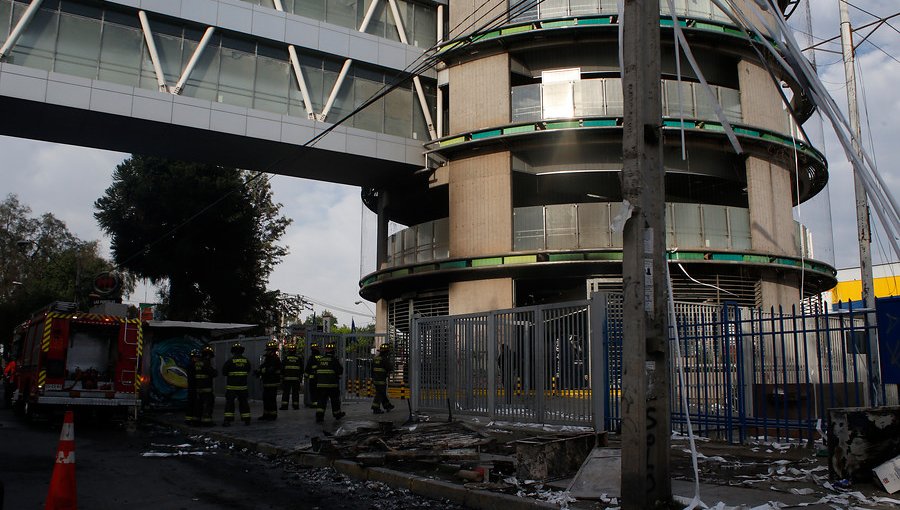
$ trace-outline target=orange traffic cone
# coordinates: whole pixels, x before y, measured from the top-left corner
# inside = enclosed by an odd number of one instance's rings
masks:
[[[74,420],[72,411],[66,411],[58,445],[57,453],[45,507],[45,510],[76,510],[77,506],[75,468],[74,433]]]

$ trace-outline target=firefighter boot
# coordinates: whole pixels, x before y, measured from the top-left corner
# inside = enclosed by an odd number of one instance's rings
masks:
[[[333,415],[336,420],[340,420],[342,418],[346,415],[346,413],[342,411],[339,411]]]
[[[285,401],[280,407],[279,410],[288,410],[288,405]]]

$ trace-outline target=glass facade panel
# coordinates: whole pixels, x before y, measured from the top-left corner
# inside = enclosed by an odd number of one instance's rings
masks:
[[[512,87],[511,100],[512,113],[511,117],[513,122],[520,122],[540,120],[542,112],[541,103],[541,84],[531,84],[531,85]]]
[[[162,70],[167,84],[174,86],[180,77],[182,69],[182,62],[187,62],[183,56],[183,41],[182,37],[154,33],[154,39],[159,57]]]
[[[598,13],[599,9],[599,4],[598,0],[570,0],[570,5],[569,7],[571,15],[575,16],[579,15],[594,14]]]
[[[675,203],[673,206],[673,217],[675,240],[675,246],[680,248],[689,247],[700,247],[704,246],[701,235],[701,223],[700,204]]]
[[[678,247],[676,240],[675,232],[673,204],[668,202],[665,207],[665,220],[666,242],[665,246],[669,249]]]
[[[220,60],[220,46],[210,44],[205,50],[196,64],[188,80],[187,80],[183,94],[187,96],[216,102],[220,101],[218,94],[218,88]]]
[[[562,204],[558,205],[550,205],[546,206],[546,226],[547,248],[560,250],[577,248],[577,222],[576,209],[573,204]]]
[[[705,246],[709,248],[722,249],[726,249],[730,248],[728,227],[728,219],[725,206],[702,205],[703,221],[703,231],[705,239]]]
[[[683,115],[686,118],[695,118],[692,97],[692,84],[688,82],[681,82],[679,88],[679,82],[671,80],[664,81],[665,104],[664,115],[675,118],[679,118]]]
[[[281,114],[287,114],[288,89],[290,81],[290,69],[287,62],[257,56],[257,72],[255,93],[253,107],[258,109]]]
[[[740,101],[740,91],[735,89],[726,88],[722,87],[718,87],[718,91],[721,105],[724,111],[725,117],[732,122],[738,122],[742,121],[742,113]]]
[[[401,232],[403,240],[402,255],[403,264],[414,264],[416,261],[416,228],[407,228]]]
[[[58,17],[57,13],[40,8],[32,20],[27,30],[23,32],[10,54],[10,61],[14,64],[48,71],[52,69],[54,51],[56,44]],[[27,6],[17,2],[14,12],[14,22],[21,18]]]
[[[540,5],[541,18],[545,18],[564,17],[568,15],[568,6],[569,0],[544,0]]]
[[[517,208],[513,212],[514,242],[513,250],[517,251],[528,251],[545,249],[544,236],[544,211],[542,206],[535,206],[531,207]]]
[[[290,11],[300,16],[311,18],[317,20],[325,20],[325,16],[326,8],[325,9],[326,0],[288,0],[294,4],[290,10]],[[284,9],[289,10],[288,6],[286,4]]]
[[[59,33],[54,70],[61,73],[93,79],[97,78],[100,49],[101,24],[99,20],[94,20],[77,16],[71,16],[63,15],[59,23]]]
[[[220,72],[218,94],[218,101],[236,106],[247,107],[252,107],[255,67],[254,56],[233,49],[222,47],[221,52]]]
[[[433,260],[434,232],[434,226],[433,222],[426,222],[415,227],[416,233],[416,258],[417,262],[425,262]]]
[[[573,86],[572,82],[560,82],[558,83],[548,83],[542,84],[542,99],[543,119],[564,118],[572,118],[574,115]]]
[[[727,207],[729,230],[731,234],[731,249],[739,251],[751,249],[750,234],[749,209],[731,207]]]
[[[604,86],[606,93],[606,115],[611,116],[622,116],[624,113],[624,104],[621,80],[611,80],[604,80]]]
[[[412,34],[409,38],[409,43],[421,48],[429,48],[434,45],[437,39],[437,16],[435,8],[413,3],[415,18],[411,29],[407,26],[407,32]]]
[[[428,140],[430,135],[421,104],[415,91],[413,89],[411,102],[412,104],[412,117],[413,121],[412,128],[412,138],[420,140]],[[427,107],[433,118],[435,110],[436,94],[435,86],[428,82],[423,82],[420,80],[426,100]],[[388,119],[386,119],[385,129],[388,130]],[[386,113],[389,111],[386,106]]]
[[[694,84],[694,89],[696,105],[696,114],[698,118],[705,119],[717,119],[715,109],[718,102],[716,91],[718,87],[712,86],[708,89],[701,84]],[[711,96],[710,89],[715,96]]]
[[[449,257],[449,235],[450,229],[449,222],[449,218],[444,218],[434,221],[434,238],[435,242],[434,251],[434,255],[435,259],[445,259]]]
[[[384,109],[384,97],[378,99],[362,110],[358,112],[350,119],[353,126],[362,129],[379,132],[383,131]],[[354,76],[352,81],[353,93],[353,108],[358,107],[378,94],[383,89],[383,83],[374,80],[375,77],[365,73],[359,73],[362,75]],[[342,117],[332,117],[336,120]],[[407,118],[409,118],[409,112],[407,112]],[[344,89],[350,88],[345,86]]]
[[[579,204],[577,208],[578,219],[579,239],[578,248],[601,248],[610,246],[609,207],[607,203],[589,203],[585,204]]]
[[[598,79],[591,80],[582,80],[574,83],[574,93],[575,115],[579,117],[600,116],[605,115],[606,111],[603,93],[603,82],[606,80]]]
[[[611,246],[616,247],[623,246],[623,230],[615,231],[614,232],[611,228],[610,232]],[[609,210],[610,224],[612,224],[612,221],[620,214],[621,210],[621,202],[609,203]]]
[[[98,80],[130,86],[137,86],[139,82],[141,58],[143,39],[141,32],[133,28],[107,23],[103,28],[100,57]]]
[[[421,113],[421,109],[418,105],[418,100],[414,100],[414,96],[408,88],[398,87],[387,94],[384,98],[384,133],[405,137],[412,137],[412,126],[411,121],[413,117],[413,111],[414,105]],[[422,139],[428,139],[427,130],[422,130]],[[418,116],[422,116],[420,112]]]
[[[11,23],[12,5],[10,0],[0,0],[0,41],[4,41],[6,40],[11,29]]]
[[[364,2],[355,0],[326,0],[325,22],[348,28],[358,29],[357,4],[362,8]],[[363,9],[359,16],[364,16],[365,11]]]

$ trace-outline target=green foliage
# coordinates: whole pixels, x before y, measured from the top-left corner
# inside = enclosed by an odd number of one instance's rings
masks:
[[[94,277],[99,273],[113,269],[112,264],[99,255],[98,241],[84,242],[71,233],[63,222],[48,212],[35,219],[29,206],[21,203],[16,195],[10,194],[0,205],[0,258],[3,262],[0,266],[0,331],[8,333],[34,311],[54,301],[77,301],[80,310],[87,310],[91,303]],[[133,279],[126,279],[126,288],[133,288]]]
[[[103,230],[112,237],[111,248],[115,262],[136,275],[164,287],[161,311],[167,319],[267,324],[275,314],[277,293],[266,291],[267,277],[287,252],[287,248],[276,244],[292,220],[280,216],[281,205],[272,203],[271,188],[263,175],[220,166],[166,160],[161,158],[134,155],[116,167],[112,184],[95,203],[95,217]]]

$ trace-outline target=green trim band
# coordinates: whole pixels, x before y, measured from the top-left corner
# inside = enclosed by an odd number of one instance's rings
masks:
[[[621,262],[624,254],[619,250],[559,252],[546,254],[546,261],[539,261],[539,254],[524,254],[482,258],[436,261],[371,275],[360,282],[360,287],[364,288],[375,283],[397,277],[429,272],[449,271],[463,269],[508,267],[532,264],[601,261],[614,262]],[[667,252],[667,260],[675,262],[715,262],[778,266],[797,269],[801,268],[834,278],[837,274],[834,268],[826,264],[806,259],[732,252],[678,251]]]

